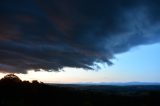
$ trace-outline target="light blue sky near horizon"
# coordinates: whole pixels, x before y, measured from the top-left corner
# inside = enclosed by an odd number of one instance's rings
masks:
[[[121,54],[116,55],[116,59],[112,62],[114,62],[114,65],[109,68],[111,70],[115,72],[117,72],[118,76],[116,77],[120,77],[126,81],[139,81],[156,82],[160,82],[160,61],[159,63],[160,57],[160,43],[155,44],[140,46],[133,48],[129,51]],[[115,75],[117,74],[115,73],[114,73]],[[106,70],[105,68],[104,70]],[[123,77],[125,78],[122,78]]]
[[[89,70],[80,69],[72,68],[64,68],[65,71],[57,72],[47,72],[42,70],[41,72],[28,71],[28,74],[16,74],[23,80],[32,80],[37,79],[37,80],[49,83],[68,83],[97,82],[145,82],[160,82],[160,61],[159,63],[160,57],[160,43],[156,43],[158,44],[145,45],[132,48],[132,49],[127,52],[120,54],[115,55],[115,59],[112,59],[112,60],[114,64],[115,65],[109,66],[105,64],[99,64],[101,67],[101,69],[93,71]],[[2,74],[0,76],[1,77],[4,75]]]

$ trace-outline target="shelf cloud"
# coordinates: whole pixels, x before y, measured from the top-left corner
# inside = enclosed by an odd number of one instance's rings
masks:
[[[1,0],[0,3],[0,71],[3,72],[26,73],[28,70],[32,69],[36,70],[43,69],[47,71],[57,71],[65,67],[72,67],[88,69],[92,69],[92,65],[96,62],[100,62],[109,64],[109,65],[113,64],[110,60],[117,54],[125,52],[136,46],[150,44],[160,42],[160,0]]]

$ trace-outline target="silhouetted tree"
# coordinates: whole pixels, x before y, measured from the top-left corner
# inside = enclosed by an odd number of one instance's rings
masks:
[[[30,84],[30,82],[26,80],[22,82],[24,83],[22,84]]]
[[[22,83],[22,80],[17,76],[13,74],[9,74],[5,76],[0,80],[1,83],[8,84],[13,84],[18,83],[16,84],[21,83]]]
[[[36,80],[34,80],[33,79],[32,84],[38,84],[40,83]]]

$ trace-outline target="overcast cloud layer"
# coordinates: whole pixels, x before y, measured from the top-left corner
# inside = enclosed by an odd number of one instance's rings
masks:
[[[140,45],[155,43],[160,41],[160,0],[1,0],[0,3],[0,72],[8,72],[25,73],[27,70],[32,69],[38,70],[39,69],[58,71],[60,69],[64,67],[75,67],[79,68],[90,69],[94,62],[105,62],[109,64],[109,65],[113,63],[109,60],[114,57],[115,54],[126,52],[133,47]]]

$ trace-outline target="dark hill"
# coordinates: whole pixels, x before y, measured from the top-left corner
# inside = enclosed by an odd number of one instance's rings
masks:
[[[43,83],[39,83],[39,82],[35,80],[31,82],[27,81],[22,81],[16,76],[12,74],[6,76],[0,80],[0,106],[115,106],[145,106],[156,106],[160,105],[160,100],[159,102],[160,94],[160,90],[155,91],[151,90],[144,91],[142,90],[139,92],[133,92],[134,87],[128,88],[124,88],[131,93],[128,95],[121,87],[119,91],[118,89],[120,87],[116,87],[110,86],[110,90],[112,87],[112,91],[110,91],[104,90],[100,92],[96,92],[95,90],[91,90],[92,88],[97,86],[93,86],[88,89],[82,90],[83,86],[81,86],[81,89],[77,89],[80,87],[73,87],[74,85],[71,87],[55,85],[48,85]],[[118,91],[117,94],[113,91]],[[98,87],[97,90],[99,89]]]

